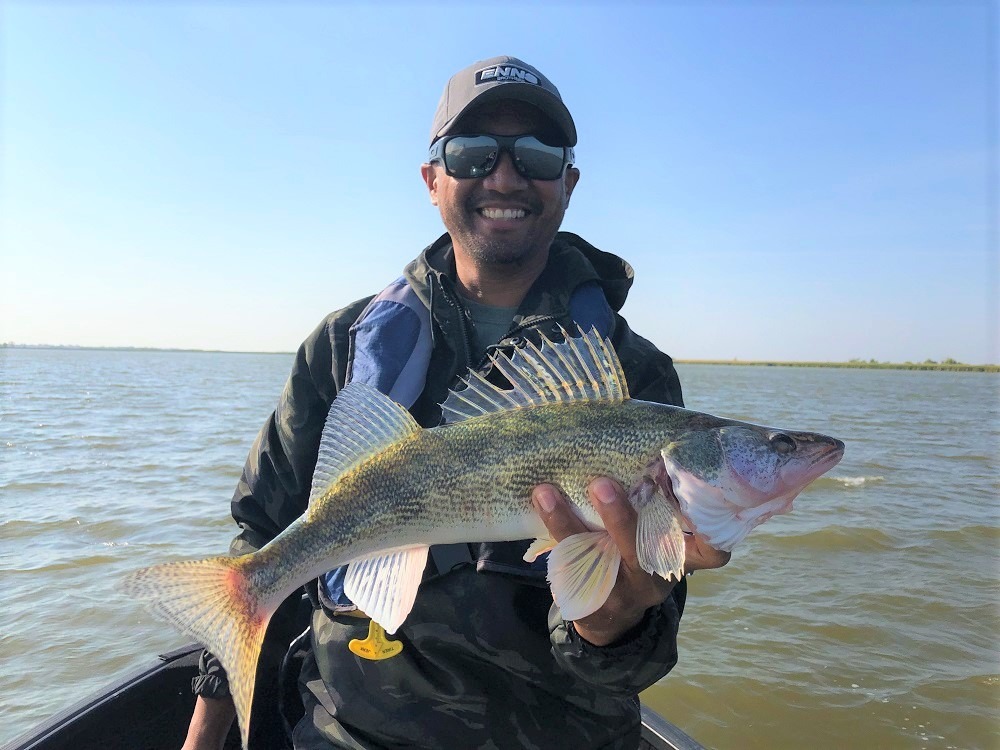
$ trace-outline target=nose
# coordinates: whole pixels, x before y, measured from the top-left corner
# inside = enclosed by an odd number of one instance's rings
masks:
[[[505,149],[503,149],[492,172],[484,178],[483,184],[485,188],[496,192],[509,193],[524,189],[529,181],[518,172],[514,164],[512,155]]]

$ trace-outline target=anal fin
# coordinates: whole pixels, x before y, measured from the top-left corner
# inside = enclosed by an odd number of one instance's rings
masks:
[[[429,546],[423,545],[392,549],[373,556],[358,559],[350,563],[345,579],[344,591],[356,605],[390,634],[395,633],[412,609],[426,564]]]

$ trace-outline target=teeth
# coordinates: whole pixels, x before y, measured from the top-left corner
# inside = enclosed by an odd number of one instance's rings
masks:
[[[522,209],[507,209],[483,208],[481,211],[482,215],[491,219],[517,219],[526,217],[526,211]]]

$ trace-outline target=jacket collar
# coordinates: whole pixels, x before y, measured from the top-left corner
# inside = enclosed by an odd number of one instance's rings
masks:
[[[526,296],[514,323],[521,324],[536,316],[553,316],[559,319],[566,314],[570,295],[580,284],[595,281],[600,285],[611,308],[617,312],[623,307],[634,278],[634,271],[627,262],[615,255],[600,250],[573,233],[559,231],[550,249],[547,265]],[[404,270],[405,277],[425,306],[434,312],[437,305],[431,302],[441,294],[457,296],[455,273],[454,253],[450,236],[445,233],[425,249]]]

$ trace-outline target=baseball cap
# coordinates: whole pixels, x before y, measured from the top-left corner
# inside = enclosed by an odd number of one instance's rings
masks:
[[[516,57],[499,56],[477,62],[458,72],[447,83],[434,116],[431,132],[431,143],[452,131],[461,116],[473,106],[504,99],[513,99],[526,102],[535,106],[551,119],[565,137],[567,146],[575,146],[577,139],[575,124],[555,85],[534,67]]]

